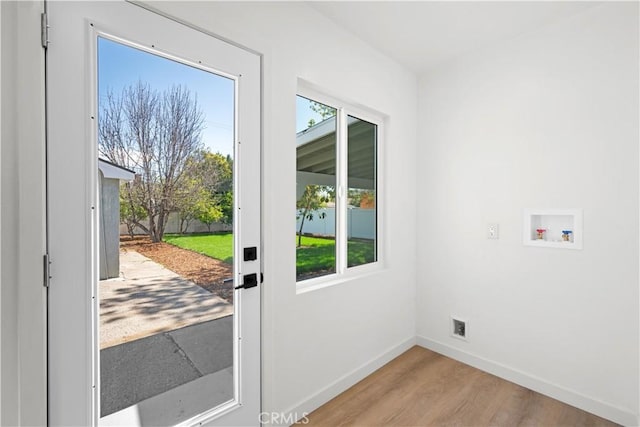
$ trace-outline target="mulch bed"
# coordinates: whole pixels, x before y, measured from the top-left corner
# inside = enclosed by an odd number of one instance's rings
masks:
[[[219,296],[233,305],[233,282],[224,283],[224,280],[233,277],[232,267],[219,260],[163,242],[153,243],[148,236],[136,236],[132,239],[128,236],[120,236],[120,249],[135,251],[151,259],[210,292]]]

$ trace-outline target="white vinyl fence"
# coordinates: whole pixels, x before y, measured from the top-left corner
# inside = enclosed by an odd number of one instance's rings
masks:
[[[375,239],[376,235],[376,209],[348,208],[347,229],[348,238]],[[323,208],[313,212],[313,220],[305,219],[303,230],[303,234],[309,234],[325,236],[335,236],[335,207]],[[300,228],[301,218],[296,221],[296,233]],[[324,218],[321,217],[324,213]]]
[[[180,229],[180,221],[177,213],[171,213],[164,234],[179,233]],[[207,225],[196,220],[192,220],[189,225],[186,231],[188,233],[202,233],[209,232]],[[221,223],[213,223],[211,226],[211,232],[232,231],[232,227],[233,226]],[[126,225],[121,222],[119,229],[120,235],[128,235],[129,233]],[[137,235],[142,235],[146,234],[143,230],[136,226],[135,233]],[[141,221],[143,225],[147,226],[149,221]]]

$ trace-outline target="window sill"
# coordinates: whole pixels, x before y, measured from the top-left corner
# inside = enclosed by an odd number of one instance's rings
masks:
[[[343,274],[333,274],[301,281],[296,283],[296,294],[298,295],[338,285],[356,280],[364,279],[373,276],[378,275],[387,270],[382,263],[378,261],[378,262],[350,268]]]

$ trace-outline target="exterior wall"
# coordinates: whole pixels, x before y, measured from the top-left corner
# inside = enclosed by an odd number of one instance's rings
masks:
[[[119,200],[120,194],[120,180],[105,178],[100,171],[100,230],[101,234],[100,241],[100,280],[119,277],[119,234],[120,212],[120,204]]]
[[[639,402],[639,162],[638,3],[614,2],[595,6],[560,22],[448,63],[422,77],[420,87],[418,162],[420,166],[418,245],[417,342],[628,426],[638,424]],[[523,208],[584,208],[584,247],[582,251],[531,247],[522,245]],[[469,342],[450,337],[450,315],[468,319]],[[499,223],[499,240],[487,240],[487,224]]]

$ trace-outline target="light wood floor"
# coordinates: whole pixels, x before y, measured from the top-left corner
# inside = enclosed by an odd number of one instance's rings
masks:
[[[616,424],[446,357],[417,346],[411,349],[309,415],[307,426],[441,426],[445,425],[470,426],[616,426]]]

